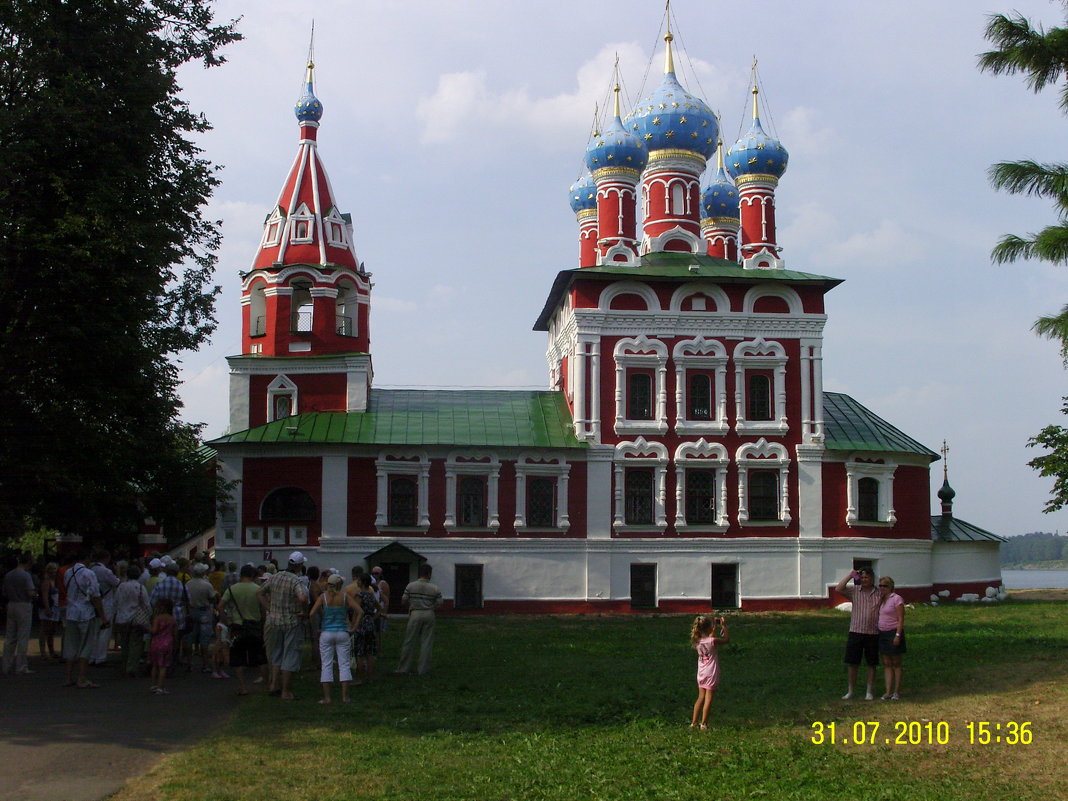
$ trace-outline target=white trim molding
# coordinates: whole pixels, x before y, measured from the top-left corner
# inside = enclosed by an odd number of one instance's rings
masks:
[[[697,528],[708,531],[726,531],[729,524],[727,513],[727,470],[729,459],[725,446],[718,443],[709,443],[702,438],[694,442],[683,443],[677,448],[674,456],[676,476],[676,506],[675,527],[680,531],[689,528]],[[686,520],[686,477],[689,469],[710,469],[715,471],[716,514],[714,524],[688,524]]]
[[[666,380],[667,345],[662,341],[641,335],[637,337],[620,339],[615,346],[613,355],[616,367],[615,406],[616,412],[614,429],[616,433],[662,434],[667,431],[667,403]],[[654,405],[653,418],[649,420],[630,420],[626,419],[627,403],[627,368],[634,369],[652,369],[654,373],[653,400]]]
[[[608,285],[601,292],[598,298],[598,309],[605,311],[611,311],[611,303],[617,296],[632,294],[640,297],[646,302],[646,311],[661,311],[660,301],[653,289],[647,284],[631,281],[620,281]]]
[[[762,283],[752,287],[747,291],[743,301],[743,312],[747,314],[765,314],[754,311],[756,303],[762,297],[773,297],[783,299],[788,305],[790,315],[800,315],[804,314],[803,304],[800,297],[793,288],[777,283]]]
[[[675,431],[681,433],[725,433],[730,430],[727,416],[726,369],[728,358],[724,345],[719,340],[698,337],[677,342],[671,352],[675,368],[675,395],[676,417]],[[711,420],[689,420],[687,416],[689,405],[688,397],[690,386],[686,370],[703,370],[712,372],[714,376],[710,388]]]
[[[446,512],[444,526],[447,530],[459,528],[456,521],[457,475],[485,476],[487,480],[486,513],[487,521],[486,528],[494,530],[499,528],[498,494],[500,462],[496,454],[489,452],[470,452],[454,451],[449,453],[445,463],[446,493]]]
[[[788,472],[790,461],[786,447],[779,443],[769,443],[766,439],[762,438],[757,441],[744,444],[736,451],[736,460],[738,468],[738,523],[743,526],[776,525],[788,525],[792,520],[789,507],[788,492]],[[749,471],[754,469],[773,470],[778,473],[779,516],[777,521],[749,521],[748,496]]]
[[[720,314],[729,313],[731,309],[730,301],[724,290],[718,285],[710,283],[701,282],[684,284],[674,291],[669,303],[669,311],[686,314],[701,312],[712,312]],[[682,312],[682,304],[685,299],[695,295],[704,295],[714,300],[715,308]]]
[[[267,423],[281,418],[275,416],[276,409],[275,404],[278,397],[290,396],[290,417],[299,413],[298,396],[298,389],[295,383],[284,374],[277,376],[267,387]]]
[[[735,395],[736,417],[735,429],[739,433],[776,436],[786,434],[789,429],[786,413],[786,372],[787,356],[782,343],[759,338],[738,344],[732,353],[735,366]],[[751,421],[746,419],[747,405],[747,393],[746,370],[771,370],[773,375],[772,388],[772,419],[765,421]]]
[[[570,527],[568,508],[568,482],[570,467],[562,453],[546,453],[523,452],[517,458],[515,466],[516,474],[516,513],[514,524],[517,531],[528,528],[526,520],[527,506],[526,482],[528,477],[551,477],[555,482],[554,522],[552,527],[567,532]]]
[[[897,520],[893,502],[893,480],[897,465],[892,461],[879,458],[867,459],[853,455],[845,463],[847,483],[847,499],[846,522],[849,527],[878,526],[894,526]],[[864,478],[872,478],[878,483],[878,492],[877,521],[860,520],[858,516],[859,494],[859,481]]]
[[[430,462],[425,451],[404,451],[388,452],[382,451],[375,462],[377,483],[377,493],[375,525],[377,529],[391,528],[388,515],[389,503],[389,480],[391,476],[409,476],[417,478],[417,508],[416,527],[426,531],[429,526],[429,484]]]
[[[666,479],[668,456],[667,448],[660,442],[647,442],[644,437],[639,436],[636,440],[620,442],[616,445],[613,463],[614,475],[614,486],[613,490],[614,506],[613,525],[620,530],[647,530],[650,526],[628,526],[625,522],[624,497],[625,469],[629,467],[652,467],[654,471],[653,498],[653,507],[654,527],[662,531],[667,526],[666,509]]]

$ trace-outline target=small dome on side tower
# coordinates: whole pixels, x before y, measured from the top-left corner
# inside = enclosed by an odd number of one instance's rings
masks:
[[[648,161],[648,150],[640,138],[625,128],[621,120],[619,98],[620,87],[617,83],[614,88],[615,100],[614,116],[605,127],[603,132],[595,134],[586,152],[586,166],[592,172],[605,168],[619,168],[635,170],[640,173]]]
[[[321,119],[323,112],[323,106],[314,93],[313,84],[313,77],[314,63],[309,60],[307,68],[304,93],[300,97],[294,107],[295,116],[299,122],[317,122]]]
[[[718,168],[710,183],[703,191],[701,200],[702,214],[703,218],[726,218],[737,219],[739,215],[739,201],[738,190],[728,175],[724,167],[722,148],[722,140],[717,145]]]
[[[748,175],[764,175],[780,178],[785,171],[788,163],[788,152],[778,140],[766,134],[761,126],[758,109],[758,89],[755,83],[752,89],[753,99],[753,119],[751,127],[727,152],[726,169],[733,178]]]
[[[571,208],[576,214],[581,211],[596,209],[596,191],[592,176],[588,171],[580,177],[569,189],[569,197]]]

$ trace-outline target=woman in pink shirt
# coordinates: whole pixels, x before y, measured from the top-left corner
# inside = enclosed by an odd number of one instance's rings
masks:
[[[882,657],[886,691],[881,700],[901,700],[899,695],[903,672],[902,663],[902,656],[906,651],[904,628],[904,602],[901,596],[894,592],[895,583],[892,578],[883,575],[877,583],[881,597],[878,616],[879,642],[879,650]]]

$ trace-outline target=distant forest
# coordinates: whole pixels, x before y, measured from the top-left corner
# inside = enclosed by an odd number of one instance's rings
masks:
[[[1002,565],[1028,564],[1042,562],[1054,562],[1068,559],[1068,536],[1045,532],[1033,532],[1020,536],[1010,537],[1007,542],[1003,543],[1000,550],[1001,561]]]

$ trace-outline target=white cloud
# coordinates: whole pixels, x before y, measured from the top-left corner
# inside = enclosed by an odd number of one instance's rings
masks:
[[[595,103],[601,111],[601,117],[611,112],[613,66],[618,56],[624,92],[621,100],[623,114],[640,99],[638,93],[647,94],[659,79],[657,71],[652,68],[643,89],[639,77],[649,60],[642,48],[632,42],[604,45],[599,52],[576,71],[574,90],[546,97],[536,97],[525,87],[510,87],[498,91],[491,89],[486,70],[456,72],[440,75],[434,95],[418,100],[416,114],[422,125],[421,139],[425,143],[441,143],[459,140],[466,136],[482,142],[494,133],[521,132],[536,134],[538,142],[574,146],[575,130],[590,130]],[[686,85],[691,91],[713,97],[725,96],[730,80],[725,73],[708,62],[694,59],[687,62],[695,85]],[[628,97],[628,89],[636,94]]]
[[[419,307],[417,303],[410,300],[400,299],[384,296],[374,295],[372,302],[376,311],[384,310],[398,312],[409,312],[417,310]]]
[[[896,265],[917,260],[924,255],[924,247],[921,241],[913,234],[906,231],[896,220],[883,219],[874,230],[856,232],[842,241],[830,243],[824,251],[823,258],[828,264],[837,265],[862,263],[868,265]]]

